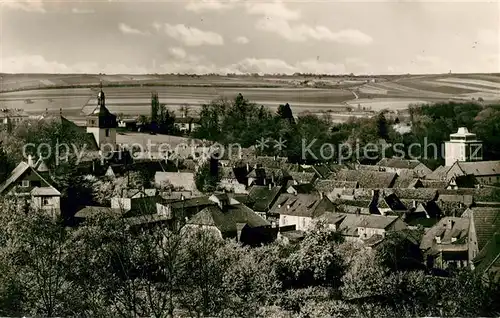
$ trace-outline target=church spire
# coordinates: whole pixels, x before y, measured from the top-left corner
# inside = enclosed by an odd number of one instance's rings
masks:
[[[105,97],[104,93],[102,89],[102,80],[100,80],[100,90],[97,97],[98,105],[98,106],[105,107]]]

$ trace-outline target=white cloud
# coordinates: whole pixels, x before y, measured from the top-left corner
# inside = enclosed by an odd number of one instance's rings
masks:
[[[43,4],[42,0],[30,0],[24,1],[12,0],[9,0],[1,2],[1,6],[16,10],[20,10],[28,12],[34,12],[45,13],[46,11],[43,5]]]
[[[126,34],[143,35],[148,35],[148,33],[146,32],[141,31],[132,27],[131,27],[124,23],[120,23],[119,25],[119,29],[122,33]]]
[[[267,18],[272,19],[276,18],[286,20],[296,20],[300,19],[301,15],[299,11],[293,10],[286,7],[282,1],[278,1],[274,1],[264,2],[250,2],[246,3],[246,9],[249,14],[260,15],[264,16]]]
[[[249,43],[249,39],[247,37],[243,36],[239,36],[234,39],[235,43],[242,44],[242,45],[247,44]]]
[[[5,73],[77,73],[87,73],[96,74],[100,73],[113,74],[147,74],[149,70],[143,67],[132,66],[121,64],[114,64],[100,65],[94,62],[81,62],[69,65],[55,61],[46,60],[42,55],[18,55],[20,56],[2,57],[0,65],[0,72]]]
[[[160,32],[162,28],[162,24],[158,23],[159,22],[154,22],[152,25],[154,29],[158,32]]]
[[[263,18],[258,20],[256,26],[258,30],[275,33],[292,42],[303,42],[311,39],[321,41],[325,41],[358,45],[367,45],[374,41],[370,36],[358,30],[348,29],[334,32],[324,26],[310,26],[304,23],[292,26],[289,22],[283,19],[269,19]]]
[[[91,14],[95,13],[95,11],[91,9],[84,9],[75,7],[73,8],[72,8],[71,12],[75,14]]]
[[[166,34],[171,37],[183,43],[188,46],[215,45],[224,45],[223,37],[219,34],[214,32],[208,31],[203,31],[199,29],[192,27],[188,27],[183,24],[172,25],[167,23],[164,28]]]
[[[169,53],[175,58],[180,59],[184,59],[187,55],[186,51],[183,49],[178,47],[174,47],[169,49]]]
[[[223,11],[231,9],[235,7],[234,5],[238,3],[238,0],[219,1],[213,0],[198,0],[196,1],[192,1],[188,2],[186,6],[186,10],[198,13],[205,11]]]
[[[284,74],[292,74],[297,72],[306,73],[329,74],[342,74],[346,73],[346,68],[344,64],[340,63],[322,62],[315,59],[309,59],[291,64],[279,59],[266,59],[246,58],[236,63],[223,68],[226,72],[239,73],[254,73],[265,74],[263,73],[273,74],[277,73]]]

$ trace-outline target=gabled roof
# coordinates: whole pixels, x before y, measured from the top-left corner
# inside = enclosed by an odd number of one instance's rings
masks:
[[[313,184],[309,183],[304,183],[296,185],[294,184],[293,184],[288,187],[287,192],[289,189],[293,189],[297,194],[301,193],[302,194],[312,194],[316,192],[316,190]]]
[[[16,168],[12,171],[10,176],[7,179],[0,187],[0,194],[2,194],[8,187],[19,179],[30,167],[26,162],[20,162]]]
[[[237,232],[240,227],[239,224],[246,225],[251,228],[271,226],[269,222],[265,220],[245,205],[240,203],[241,204],[229,205],[226,211],[222,211],[218,206],[208,206],[191,218],[188,222],[188,224],[204,225],[217,227],[222,233],[233,232]]]
[[[472,207],[474,208],[470,208],[474,226],[477,238],[477,242],[479,251],[481,251],[486,244],[493,236],[495,232],[500,231],[500,208]]]
[[[370,188],[374,189],[381,188],[391,188],[395,180],[397,175],[396,173],[361,170],[339,170],[332,179],[339,181],[357,181],[360,188]]]
[[[31,195],[36,196],[60,196],[61,194],[59,191],[52,186],[48,187],[36,187],[32,189],[31,194]]]
[[[385,196],[384,199],[385,203],[388,205],[391,210],[396,211],[405,211],[408,209],[407,208],[401,201],[397,196],[396,194],[392,193],[392,194]]]
[[[483,273],[487,272],[491,268],[500,268],[500,232],[496,232],[484,247],[473,261],[475,264],[475,271],[480,272],[478,273]]]
[[[327,211],[332,211],[336,208],[329,199],[325,197],[321,198],[321,196],[312,194],[299,194],[295,195],[286,193],[281,195],[274,204],[270,212],[275,214],[306,217],[316,217]]]
[[[447,188],[447,187],[449,184],[450,183],[446,181],[436,180],[431,180],[423,179],[425,180],[420,180],[424,188],[443,189]]]
[[[317,175],[313,172],[288,172],[289,175],[293,180],[298,182],[299,183],[312,183],[314,180],[316,176]]]
[[[377,229],[386,229],[392,224],[400,217],[396,216],[392,216],[372,215],[359,215],[360,221],[357,227],[361,227]]]
[[[86,206],[79,210],[74,216],[77,218],[88,218],[102,213],[106,214],[115,215],[122,215],[123,211],[120,209],[113,209],[109,207],[93,206]]]
[[[42,181],[48,185],[47,187],[37,187],[32,190],[31,194],[38,196],[59,196],[62,194],[56,189],[39,174],[36,170],[29,166],[29,164],[25,162],[20,162],[16,167],[11,173],[9,177],[0,187],[0,194],[4,194],[5,191],[14,183],[26,172],[31,169],[31,171],[39,177]]]
[[[445,180],[450,169],[451,169],[451,165],[450,167],[446,166],[440,166],[431,173],[426,176],[426,179],[429,180]]]
[[[358,187],[358,182],[356,181],[348,181],[326,180],[318,180],[315,185],[315,188],[320,192],[326,192],[324,193],[330,192],[336,189],[353,189]]]
[[[417,160],[412,160],[397,158],[383,158],[376,164],[379,166],[394,168],[401,169],[413,169],[419,165],[421,164],[421,162]]]
[[[469,231],[469,224],[470,220],[469,218],[453,217],[444,217],[435,225],[427,231],[422,239],[420,246],[421,250],[427,250],[431,248],[435,247],[435,245],[444,245],[444,246],[456,244],[466,244],[462,239],[467,238]],[[437,244],[435,240],[436,237],[440,237],[441,243]],[[448,227],[448,223],[450,221],[452,226],[450,230]],[[456,239],[456,241],[452,243],[452,238]]]
[[[472,174],[476,176],[489,176],[500,175],[500,161],[478,161],[476,162],[458,162],[459,167],[461,168],[464,173],[468,175]]]

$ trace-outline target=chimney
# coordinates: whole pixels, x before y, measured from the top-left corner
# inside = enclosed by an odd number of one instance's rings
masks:
[[[269,190],[273,189],[272,188],[272,186],[271,182],[268,186]]]
[[[447,221],[447,229],[450,230],[451,230],[454,224],[453,220],[449,219]]]
[[[323,192],[319,192],[320,198],[321,199],[325,198],[324,197],[324,196]]]
[[[181,199],[180,197],[181,201],[182,201],[186,200],[185,199],[184,195],[182,193],[181,195]]]
[[[412,203],[413,208],[416,208],[416,200],[413,200]]]
[[[34,167],[34,161],[32,155],[29,155],[28,158],[28,164],[30,167]]]
[[[288,211],[290,209],[290,205],[287,205],[286,209],[287,208]]]
[[[250,172],[250,168],[249,163],[246,163],[246,168],[248,174]]]

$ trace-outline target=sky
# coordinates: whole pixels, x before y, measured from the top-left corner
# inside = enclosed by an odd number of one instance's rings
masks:
[[[154,1],[86,0],[60,1],[34,0],[25,2],[10,0],[0,0],[0,73],[85,73],[128,74],[165,73],[285,73],[292,74],[296,72],[330,74],[403,74],[500,72],[500,1],[471,1],[365,0],[361,1],[319,0],[182,0]]]

